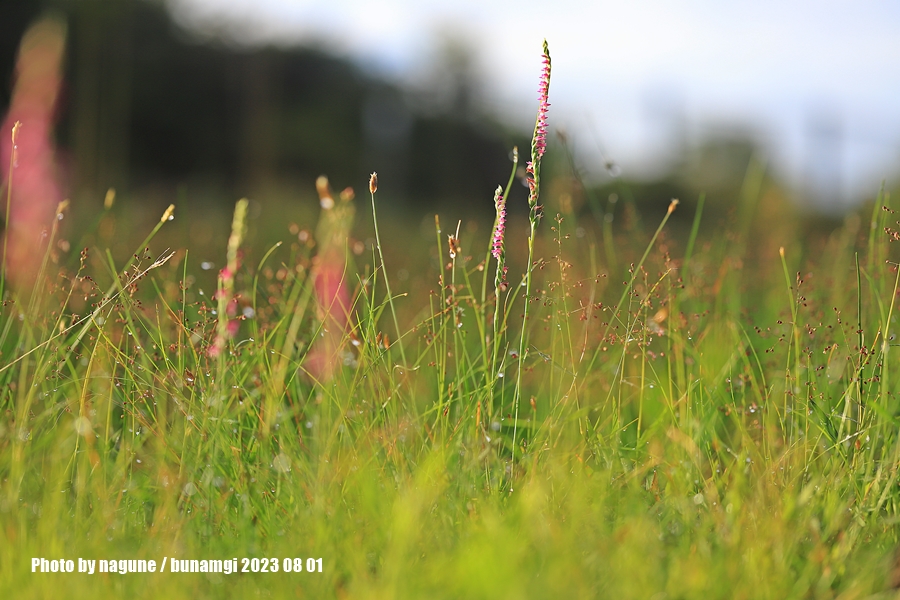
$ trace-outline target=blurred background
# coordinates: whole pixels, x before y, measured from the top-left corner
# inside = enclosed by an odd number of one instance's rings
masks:
[[[731,3],[697,0],[682,2],[504,2],[241,0],[6,0],[0,3],[0,110],[7,113],[16,86],[16,62],[23,33],[39,18],[51,15],[65,24],[61,80],[53,111],[54,162],[62,196],[71,198],[76,211],[100,209],[108,189],[155,211],[171,202],[229,206],[242,195],[262,204],[293,199],[315,205],[314,179],[326,173],[337,190],[349,185],[362,192],[369,173],[378,170],[383,203],[418,218],[442,207],[462,205],[490,217],[492,189],[507,179],[511,146],[527,149],[535,113],[541,39],[548,38],[553,58],[550,173],[575,180],[585,193],[607,201],[625,195],[640,209],[664,210],[671,196],[689,200],[706,191],[710,205],[728,207],[754,160],[795,210],[835,218],[875,195],[881,182],[896,177],[900,147],[900,35],[900,5],[890,2],[844,3],[824,1]]]

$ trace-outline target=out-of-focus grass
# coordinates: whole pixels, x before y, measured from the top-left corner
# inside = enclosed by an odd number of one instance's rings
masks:
[[[712,234],[666,231],[650,246],[652,227],[625,229],[578,220],[571,202],[551,198],[538,234],[532,298],[522,299],[524,224],[510,221],[510,289],[495,297],[488,227],[463,231],[459,256],[448,257],[446,220],[432,245],[381,219],[385,270],[368,231],[346,241],[344,277],[354,305],[345,331],[336,328],[316,295],[327,228],[280,223],[281,247],[253,246],[253,226],[235,282],[240,327],[220,358],[208,355],[219,321],[213,276],[198,269],[191,242],[162,265],[152,266],[168,244],[154,237],[126,270],[98,246],[77,261],[51,260],[34,299],[22,294],[4,303],[0,328],[0,589],[3,597],[108,597],[511,598],[534,597],[687,598],[892,597],[898,494],[898,361],[895,350],[897,271],[889,241],[897,219],[881,195],[866,227],[853,217],[824,244],[803,248],[753,217],[766,191],[759,165],[752,165],[731,220]],[[164,558],[322,557],[323,573],[159,574],[32,574],[30,558]],[[310,358],[326,335],[335,335],[327,378],[310,367]],[[517,364],[522,364],[522,398],[513,451],[513,397]],[[527,354],[518,361],[523,301],[531,303]],[[89,239],[103,244],[116,208],[97,220]],[[391,275],[401,335],[398,340],[385,289],[385,275]],[[228,214],[214,236],[222,249],[212,273],[224,266]]]

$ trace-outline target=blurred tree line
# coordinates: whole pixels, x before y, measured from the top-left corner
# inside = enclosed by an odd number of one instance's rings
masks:
[[[472,108],[473,80],[464,76],[450,78],[449,101],[423,108],[408,90],[365,71],[353,63],[309,47],[244,47],[189,31],[175,24],[162,0],[10,0],[0,3],[0,111],[9,107],[18,42],[31,22],[49,11],[61,16],[68,26],[65,80],[58,107],[57,139],[63,176],[71,197],[99,205],[108,187],[132,192],[150,187],[161,191],[212,196],[230,204],[237,196],[254,195],[261,200],[274,190],[314,189],[312,183],[319,174],[327,174],[337,186],[351,185],[363,190],[369,173],[378,170],[385,198],[408,208],[447,203],[467,203],[491,210],[492,189],[508,175],[510,146],[527,144],[527,132],[512,132]]]
[[[15,79],[15,62],[22,33],[43,14],[57,14],[67,23],[67,55],[56,130],[63,185],[79,207],[99,207],[108,187],[141,200],[218,202],[230,206],[237,197],[248,196],[258,201],[314,198],[314,178],[326,173],[337,190],[347,186],[364,191],[369,173],[378,171],[383,202],[416,217],[453,204],[485,219],[493,218],[492,192],[508,176],[510,148],[515,145],[527,152],[531,123],[515,132],[478,108],[479,84],[465,46],[448,43],[434,66],[429,88],[416,90],[388,81],[350,61],[311,47],[245,46],[202,32],[187,30],[174,21],[162,0],[0,0],[0,111],[6,113]],[[571,181],[587,165],[559,150],[548,154],[547,175],[560,185],[548,188],[544,202],[550,212],[571,210],[589,217],[599,227],[615,217],[617,232],[624,222],[652,227],[674,197],[683,203],[672,219],[672,228],[689,229],[700,193],[705,194],[704,225],[716,226],[737,215],[752,157],[761,151],[748,135],[725,135],[683,144],[668,172],[648,181],[617,174],[595,182]],[[764,167],[765,179],[757,212],[770,222],[786,224],[796,221],[789,192]],[[830,229],[834,221],[803,218],[807,228]],[[524,202],[512,202],[510,211],[525,213]]]

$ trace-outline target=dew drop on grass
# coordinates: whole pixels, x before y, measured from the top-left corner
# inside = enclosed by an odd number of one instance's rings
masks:
[[[81,416],[76,418],[73,424],[75,430],[78,435],[85,436],[89,435],[92,431],[92,426],[90,421],[86,416]]]

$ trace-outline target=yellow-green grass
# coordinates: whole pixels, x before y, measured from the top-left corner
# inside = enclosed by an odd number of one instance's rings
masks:
[[[447,237],[465,215],[447,215],[430,242],[391,234],[396,224],[383,222],[380,235],[358,228],[342,254],[353,307],[346,331],[331,325],[314,286],[323,269],[317,256],[333,224],[279,229],[282,245],[257,248],[252,227],[233,285],[244,320],[219,357],[208,354],[225,318],[187,244],[170,256],[153,232],[126,267],[98,246],[73,261],[48,256],[36,293],[10,292],[0,316],[0,597],[613,598],[893,598],[898,498],[898,388],[895,303],[898,273],[886,228],[895,226],[887,195],[879,195],[867,229],[853,216],[825,242],[804,244],[753,219],[767,183],[753,165],[731,221],[705,228],[701,202],[683,230],[600,227],[549,191],[543,221],[536,230],[531,297],[523,298],[527,226],[512,219],[507,235],[510,287],[496,295],[487,224],[462,231],[458,256],[448,256]],[[322,558],[322,573],[33,574],[32,559],[210,559]],[[334,370],[321,378],[309,368],[310,353],[329,336],[334,340]],[[521,344],[523,307],[529,301],[527,344]],[[225,264],[227,230],[221,232],[219,266]],[[516,380],[520,379],[518,421],[515,417]]]

